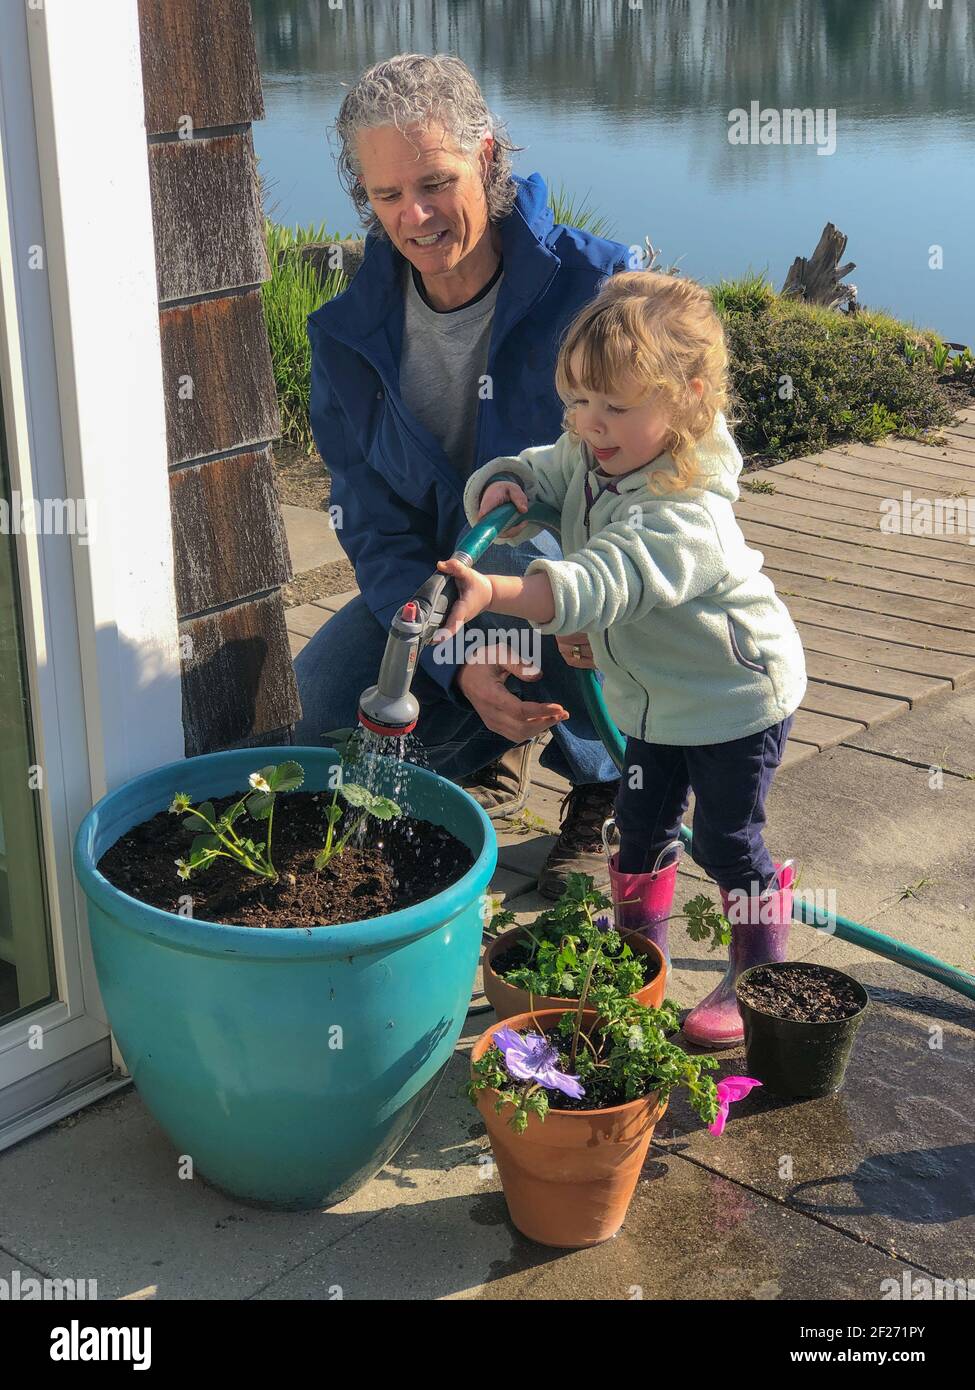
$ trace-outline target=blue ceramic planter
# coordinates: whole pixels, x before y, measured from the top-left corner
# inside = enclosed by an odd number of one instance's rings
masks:
[[[432,1096],[465,1019],[482,940],[482,901],[497,860],[496,838],[488,818],[468,794],[432,773],[414,769],[410,813],[450,829],[471,850],[476,862],[464,878],[426,901],[386,916],[335,927],[260,929],[213,924],[153,908],[114,888],[95,867],[102,854],[133,826],[168,808],[176,791],[187,791],[194,803],[246,789],[250,772],[291,757],[305,768],[304,790],[325,790],[335,751],[310,747],[272,747],[221,752],[170,763],[123,785],[100,800],[81,823],[74,845],[74,866],[88,901],[88,918],[99,985],[115,1037],[142,1098],[177,1149],[211,1183],[240,1198],[292,1210],[334,1204],[376,1174],[409,1135]],[[276,815],[287,815],[285,796]]]

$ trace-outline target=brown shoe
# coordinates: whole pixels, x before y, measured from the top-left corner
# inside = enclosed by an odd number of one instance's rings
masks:
[[[498,760],[461,780],[459,785],[473,797],[492,820],[514,815],[525,806],[529,794],[533,746],[537,740],[533,739],[521,745],[512,746]]]
[[[571,787],[563,801],[560,835],[539,878],[538,891],[549,899],[557,899],[564,890],[568,876],[573,873],[591,874],[597,889],[609,892],[609,871],[601,834],[603,822],[613,814],[619,784],[617,780]]]

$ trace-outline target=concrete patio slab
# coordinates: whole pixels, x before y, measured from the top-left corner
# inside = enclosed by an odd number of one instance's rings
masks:
[[[855,1044],[843,1089],[835,1095],[813,1100],[783,1101],[760,1089],[735,1106],[726,1144],[716,1144],[681,1097],[675,1097],[654,1139],[666,1148],[807,1215],[819,1224],[841,1231],[941,1278],[975,1277],[975,1128],[970,1105],[971,1079],[975,1062],[975,1006],[899,967],[862,962],[846,968],[867,987],[872,999]],[[722,1072],[748,1073],[743,1048],[721,1054]]]
[[[215,1191],[201,1177],[179,1179],[177,1153],[133,1089],[83,1111],[70,1125],[58,1125],[1,1154],[3,1190],[0,1199],[0,1250],[22,1268],[27,1263],[47,1276],[97,1279],[99,1299],[121,1298],[150,1287],[163,1299],[234,1299],[251,1297],[270,1281],[369,1218],[367,1209],[331,1215],[326,1223],[321,1213],[277,1213],[246,1205]]]
[[[328,511],[283,504],[281,511],[287,537],[293,572],[297,575],[329,562],[346,558],[336,530],[331,524]]]
[[[312,1299],[340,1295],[346,1299],[659,1300],[682,1298],[708,1299],[879,1298],[882,1278],[901,1278],[905,1267],[887,1254],[794,1213],[783,1206],[680,1157],[660,1151],[648,1158],[624,1227],[616,1237],[596,1248],[572,1251],[550,1250],[526,1239],[511,1224],[497,1175],[487,1153],[473,1140],[470,1158],[450,1169],[427,1193],[428,1200],[387,1212],[261,1292],[260,1299]]]

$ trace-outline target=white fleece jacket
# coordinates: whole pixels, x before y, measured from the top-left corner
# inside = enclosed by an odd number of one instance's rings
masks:
[[[587,446],[564,433],[554,445],[526,448],[519,456],[495,458],[471,475],[463,497],[469,521],[476,522],[483,489],[501,473],[517,479],[530,499],[560,509],[563,560],[535,559],[525,573],[544,572],[553,586],[555,616],[538,630],[559,636],[585,630],[604,681],[605,702],[621,733],[654,743],[687,746],[726,742],[772,726],[797,709],[806,691],[805,661],[799,632],[762,567],[764,556],[747,545],[733,511],[742,459],[723,416],[718,416],[713,433],[697,447],[703,485],[687,492],[650,491],[649,475],[675,470],[669,454],[613,482],[613,490],[595,473],[596,463]],[[531,525],[509,544],[520,544],[541,528]],[[587,508],[586,480],[594,503]]]

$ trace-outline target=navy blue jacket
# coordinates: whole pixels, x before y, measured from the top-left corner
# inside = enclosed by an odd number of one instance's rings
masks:
[[[311,360],[310,422],[317,447],[331,475],[331,505],[341,507],[339,539],[356,572],[357,584],[374,616],[385,628],[401,605],[435,572],[437,560],[450,555],[467,523],[463,503],[464,481],[434,436],[407,410],[400,392],[399,372],[405,316],[401,277],[403,258],[388,240],[369,235],[362,265],[347,290],[308,316]],[[497,456],[516,454],[530,445],[552,444],[562,432],[563,406],[554,388],[554,373],[560,335],[604,277],[626,267],[627,247],[554,222],[543,180],[536,172],[526,179],[517,176],[517,205],[499,225],[504,268],[494,313],[486,372],[492,382],[493,398],[479,401],[472,471]],[[426,670],[450,693],[455,666],[433,660],[430,644],[420,658]]]

